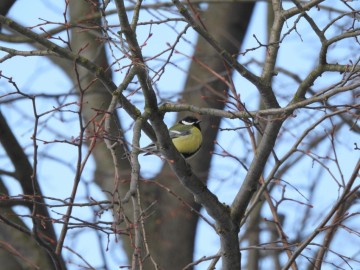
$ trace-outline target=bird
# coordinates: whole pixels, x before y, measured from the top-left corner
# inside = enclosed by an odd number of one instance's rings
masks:
[[[187,116],[182,119],[173,126],[169,128],[169,135],[176,149],[182,154],[185,159],[189,158],[193,156],[197,153],[200,148],[202,144],[202,136],[200,124],[201,120],[195,117],[191,116]],[[142,152],[147,152],[143,155],[159,154],[160,152],[155,143],[151,143],[142,149]]]

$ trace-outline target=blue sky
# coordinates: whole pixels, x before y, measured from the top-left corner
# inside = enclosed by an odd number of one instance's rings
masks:
[[[65,93],[73,90],[71,83],[58,68],[54,67],[51,62],[41,57],[15,57],[0,66],[4,75],[12,77],[22,91],[34,93]],[[44,194],[55,197],[67,198],[70,194],[74,172],[69,165],[76,161],[76,154],[72,146],[57,143],[38,146],[41,156],[39,167],[39,178]],[[301,78],[316,64],[316,54],[319,43],[314,41],[314,36],[301,20],[297,33],[292,32],[282,45],[278,66],[300,74]],[[214,157],[209,186],[210,190],[214,191],[222,202],[230,204],[246,172],[239,165],[236,161],[228,158]],[[38,25],[43,19],[55,22],[63,22],[63,1],[44,1],[18,1],[8,16],[28,26]],[[18,139],[22,142],[26,152],[31,156],[32,152],[31,142],[32,122],[31,104],[29,100],[23,100],[10,105],[2,104],[0,108],[11,125],[15,128]],[[50,141],[55,139],[76,137],[78,133],[78,125],[76,117],[71,113],[64,113],[62,118],[51,115],[43,118],[43,127],[39,134],[41,138]],[[162,97],[166,98],[180,92],[183,87],[189,60],[181,55],[176,55],[173,61],[179,67],[169,66],[155,87],[162,91]],[[340,192],[328,176],[318,179],[323,188],[316,189],[318,199],[308,230],[310,231],[323,212],[329,209]],[[204,222],[200,221],[197,235],[195,259],[215,254],[218,250],[218,237]],[[251,36],[255,34],[259,40],[265,43],[266,4],[261,2],[257,6],[243,49],[257,47],[256,40]],[[152,55],[162,50],[168,42],[174,42],[176,35],[172,28],[164,26],[153,26],[153,35],[144,50],[144,55]],[[247,163],[251,162],[251,156],[247,156],[247,151],[241,151],[250,147],[244,142],[239,142],[239,138],[244,135],[239,132],[221,132],[218,140],[220,144]],[[322,168],[308,159],[289,173],[286,178],[291,180],[293,185],[300,189],[306,189],[310,183],[305,182]],[[79,234],[71,234],[76,240],[76,250],[95,266],[97,265],[99,250],[88,248],[88,243],[96,240],[96,234],[87,230]],[[345,180],[359,156],[352,150],[352,142],[356,140],[355,134],[347,132],[349,144],[338,142],[339,148],[340,163],[345,169]],[[258,97],[255,87],[235,74],[234,80],[249,110],[255,110],[258,105]],[[143,176],[150,176],[156,174],[156,168],[161,168],[162,161],[156,157],[141,157]],[[91,182],[94,162],[90,160],[83,176],[83,183],[88,183],[92,196],[98,200],[105,198],[104,194]],[[296,82],[280,74],[274,81],[274,88],[286,97],[289,91],[296,89]],[[286,227],[296,226],[296,215],[306,209],[288,201],[282,211],[287,214]],[[187,41],[180,44],[178,49],[184,54],[191,55],[196,37],[195,33],[189,29],[186,34]],[[339,46],[328,58],[341,58],[344,64],[358,53],[344,49]],[[247,54],[239,61],[246,63],[253,60],[262,61],[266,52],[262,49]],[[325,76],[315,83],[314,88],[318,89],[338,80],[341,75]],[[44,112],[57,105],[52,99],[37,99],[39,112]],[[111,270],[120,264],[125,264],[124,257],[117,257],[119,253],[115,250],[116,256],[110,256]],[[90,209],[75,209],[75,215],[91,220],[93,213]],[[0,79],[0,96],[13,90],[5,80]],[[12,179],[4,177],[7,186],[12,188],[12,194],[18,194],[20,190]],[[145,40],[149,32],[149,25],[138,28],[139,40]],[[78,201],[87,200],[88,193],[82,184],[77,197]],[[287,195],[302,201],[302,197],[295,189],[287,187]],[[324,25],[330,18],[325,16],[317,17],[316,11],[311,11],[319,25]],[[302,124],[310,112],[298,112],[300,120],[294,120],[296,124]],[[174,124],[175,114],[168,113],[164,119],[168,125]],[[225,120],[222,125],[226,127],[240,125],[237,120]],[[277,147],[278,154],[282,154],[288,151],[285,141]],[[251,62],[248,68],[260,75],[261,67]],[[124,76],[123,72],[115,72],[114,81],[118,84]],[[10,167],[10,162],[1,157],[0,166],[6,168]],[[63,103],[76,101],[76,97],[69,95]],[[330,153],[329,149],[320,147],[316,150],[320,153]],[[22,50],[32,49],[28,46],[20,44],[15,47]],[[144,134],[141,141],[142,145],[146,145],[149,141]],[[286,105],[288,100],[284,98],[279,100],[282,106]],[[66,252],[67,257],[77,261],[71,253]],[[339,1],[325,1],[330,4],[339,5]],[[103,218],[111,221],[111,216],[108,212]],[[53,158],[64,157],[62,164]],[[281,192],[280,186],[273,196],[278,196]],[[206,263],[200,265],[197,269],[206,269]],[[69,105],[66,109],[76,109],[76,105]],[[291,141],[291,130],[285,135]],[[141,21],[146,21],[149,15],[145,14]],[[20,213],[27,212],[22,208],[17,208]],[[133,101],[139,101],[141,97],[135,96]],[[125,125],[131,126],[131,121],[125,121]],[[0,46],[10,46],[8,44],[0,42]],[[327,129],[329,125],[324,125],[322,132]],[[78,269],[75,263],[70,269]],[[153,61],[154,66],[163,64]],[[0,155],[3,156],[4,152],[0,147]],[[263,214],[269,216],[266,208]],[[293,19],[287,23],[291,27]],[[126,114],[120,112],[124,119]],[[329,35],[337,29],[329,31]],[[60,218],[55,212],[54,217]],[[181,23],[177,29],[182,29]],[[0,51],[0,57],[5,55]],[[117,245],[113,241],[110,245]],[[129,131],[128,138],[132,137]],[[326,193],[325,197],[320,193]],[[58,212],[64,211],[58,208]],[[297,129],[293,127],[296,134]],[[343,8],[340,3],[339,8]]]

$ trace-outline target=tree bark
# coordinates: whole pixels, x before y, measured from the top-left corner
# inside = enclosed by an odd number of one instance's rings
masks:
[[[158,202],[156,212],[151,221],[148,220],[147,224],[153,224],[147,227],[149,242],[152,254],[164,269],[180,269],[193,260],[196,228],[199,217],[168,193],[158,191],[151,194]],[[229,52],[234,55],[238,54],[252,14],[254,3],[224,3],[220,4],[211,4],[201,17],[207,29],[220,44]],[[190,66],[186,83],[184,87],[183,102],[200,107],[223,109],[225,104],[228,89],[225,83],[210,74],[208,70],[200,66],[197,61],[193,61]],[[194,173],[205,183],[208,178],[214,145],[221,119],[207,116],[203,116],[201,126],[204,137],[203,145],[198,154],[189,160]],[[212,70],[227,77],[232,77],[232,70],[227,68],[225,62],[211,46],[203,38],[199,37],[193,57],[207,65]],[[166,164],[155,180],[166,186],[192,206],[195,210],[200,210],[200,206],[194,201],[193,197],[179,182]],[[179,113],[178,119],[182,118],[186,113]]]
[[[71,48],[74,53],[78,52],[101,67],[108,71],[108,76],[111,77],[111,69],[108,69],[109,64],[105,47],[104,39],[96,37],[104,37],[99,27],[93,27],[101,25],[101,19],[92,19],[79,21],[79,18],[85,18],[99,11],[100,4],[95,6],[87,1],[69,1],[70,15],[72,22],[82,24],[92,28],[91,32],[76,28],[71,31]],[[114,176],[114,164],[112,156],[105,144],[100,138],[92,152],[95,162],[94,182],[112,199],[117,197],[117,191],[122,199],[129,189],[129,183],[131,168],[128,159],[120,159],[118,180]],[[77,78],[74,71],[70,70],[71,78],[78,90],[85,90],[83,106],[83,117],[85,123],[90,123],[88,130],[93,133],[95,125],[105,116],[104,112],[108,109],[112,96],[100,81],[96,80],[96,76],[84,68],[78,66],[79,75]],[[123,138],[120,120],[116,113],[111,115],[110,134],[104,134],[117,140]],[[124,236],[122,243],[130,261],[133,249],[128,239]],[[124,145],[117,144],[115,147],[115,152],[118,157],[122,157],[125,153]],[[123,210],[127,216],[132,216],[132,211],[131,207],[127,207]],[[116,214],[117,210],[114,210],[114,224],[121,218]]]

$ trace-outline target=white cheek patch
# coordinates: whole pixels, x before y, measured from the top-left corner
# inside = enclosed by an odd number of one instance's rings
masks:
[[[185,125],[192,125],[195,123],[193,122],[188,122],[184,120],[180,122]]]

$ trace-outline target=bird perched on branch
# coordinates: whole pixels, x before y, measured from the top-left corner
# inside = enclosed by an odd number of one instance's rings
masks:
[[[196,154],[200,148],[202,144],[202,135],[200,125],[200,120],[195,117],[191,116],[187,116],[181,120],[176,124],[169,129],[169,134],[175,147],[185,158],[189,158]],[[153,143],[141,149],[145,152],[145,155],[158,154],[160,152],[156,145]]]

